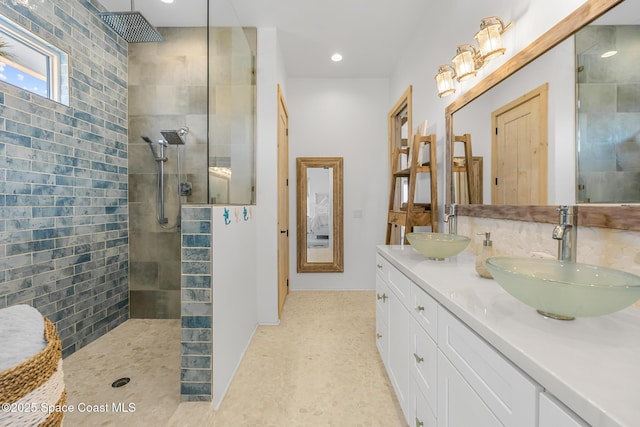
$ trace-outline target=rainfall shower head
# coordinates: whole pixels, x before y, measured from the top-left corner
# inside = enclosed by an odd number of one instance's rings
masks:
[[[140,12],[134,11],[134,0],[131,0],[131,11],[119,12],[104,12],[98,13],[98,16],[118,34],[130,43],[153,42],[162,42],[163,38],[159,33],[147,20]]]
[[[142,139],[149,144],[152,144],[153,143],[151,139],[149,137],[145,136],[141,136]]]
[[[184,145],[185,143],[183,136],[189,133],[188,128],[184,127],[177,130],[168,130],[160,131],[163,137],[169,145]]]

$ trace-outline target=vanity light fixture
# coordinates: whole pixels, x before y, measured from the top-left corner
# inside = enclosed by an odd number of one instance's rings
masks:
[[[337,53],[335,53],[331,56],[331,60],[334,62],[338,62],[342,61],[343,58],[341,54]]]
[[[453,79],[456,75],[454,68],[449,64],[439,66],[436,76],[434,77],[437,85],[438,95],[440,98],[445,97],[451,94],[455,93],[456,89],[455,90]]]
[[[164,3],[170,4],[174,2],[174,0],[160,0]]]
[[[514,25],[513,21],[505,26],[502,20],[498,17],[492,16],[481,20],[480,30],[475,34],[474,38],[478,44],[478,48],[470,44],[463,44],[458,46],[455,55],[452,60],[452,65],[440,66],[435,77],[437,85],[439,97],[443,97],[454,93],[453,76],[459,82],[472,78],[476,75],[479,70],[491,60],[505,53],[506,49],[502,44],[502,35]]]
[[[513,21],[506,26],[500,18],[493,16],[494,17],[483,18],[481,21],[480,30],[476,33],[474,37],[477,43],[483,60],[488,61],[504,54],[507,49],[503,47],[501,36],[513,25]]]
[[[477,73],[477,69],[481,68],[482,64],[477,61],[481,59],[479,53],[475,48],[475,47],[469,44],[465,44],[457,47],[456,54],[452,60],[458,82],[474,77]]]

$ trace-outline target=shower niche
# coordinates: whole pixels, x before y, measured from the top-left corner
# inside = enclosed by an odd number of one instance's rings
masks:
[[[180,27],[157,27],[163,42],[129,43],[129,212],[130,314],[132,318],[180,318],[180,261],[181,257],[180,208],[182,204],[254,204],[255,172],[254,149],[256,85],[255,78],[256,28],[224,27],[208,27],[205,21],[200,26]],[[203,12],[207,5],[203,0]]]

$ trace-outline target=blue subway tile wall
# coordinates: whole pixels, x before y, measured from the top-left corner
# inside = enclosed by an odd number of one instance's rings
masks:
[[[0,308],[18,304],[31,304],[55,323],[63,345],[63,355],[67,356],[128,319],[128,254],[127,45],[95,15],[104,9],[97,0],[60,0],[34,3],[35,7],[27,8],[9,0],[0,0],[0,13],[28,29],[68,54],[69,98],[68,107],[0,81]]]
[[[212,401],[212,343],[213,339],[212,286],[212,207],[201,205],[186,205],[182,207],[181,280],[181,398],[185,401]]]

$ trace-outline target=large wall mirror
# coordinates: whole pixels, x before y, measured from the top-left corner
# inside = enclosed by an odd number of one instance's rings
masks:
[[[510,219],[527,218],[530,206],[585,203],[640,203],[640,76],[635,65],[640,55],[640,2],[615,0],[589,0],[529,46],[515,55],[446,108],[448,173],[446,193],[447,203],[463,203],[455,189],[454,160],[460,154],[452,141],[456,135],[471,134],[473,141],[473,156],[482,156],[486,166],[481,179],[482,195],[481,206],[464,205],[459,213]],[[505,196],[494,188],[501,185],[517,191]],[[555,210],[535,208],[540,212],[548,212],[550,222],[558,219]],[[525,131],[525,146],[510,143]],[[515,111],[533,99],[529,112]],[[624,209],[625,215],[635,215],[635,207]],[[506,145],[498,140],[505,135],[510,135]],[[630,228],[610,223],[601,225],[619,228]],[[586,207],[583,211],[597,212],[595,207]],[[502,171],[500,176],[495,175],[498,167]],[[537,145],[527,147],[533,139]],[[521,200],[518,195],[529,196]]]
[[[343,159],[339,157],[307,157],[296,159],[297,193],[297,272],[344,272],[343,251]]]

